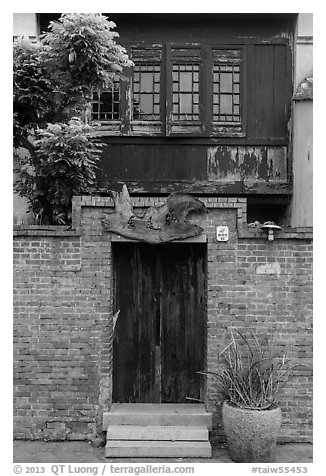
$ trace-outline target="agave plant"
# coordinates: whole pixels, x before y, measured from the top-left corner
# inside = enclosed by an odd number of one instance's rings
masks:
[[[294,367],[286,356],[275,352],[268,342],[260,342],[255,334],[251,332],[246,335],[235,328],[231,328],[230,335],[230,343],[219,353],[218,360],[218,368],[216,372],[199,372],[205,375],[211,375],[216,382],[219,391],[224,397],[228,401],[238,407],[249,409],[263,410],[275,407],[278,403],[279,394],[288,380],[291,372]]]

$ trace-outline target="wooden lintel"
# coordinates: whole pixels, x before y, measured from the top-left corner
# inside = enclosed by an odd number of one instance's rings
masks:
[[[200,235],[186,238],[182,239],[176,239],[172,242],[175,243],[183,244],[186,243],[207,243],[207,236],[206,234],[202,234]],[[112,234],[111,241],[111,242],[115,243],[134,242],[139,242],[139,240],[134,239],[130,239],[116,234]]]

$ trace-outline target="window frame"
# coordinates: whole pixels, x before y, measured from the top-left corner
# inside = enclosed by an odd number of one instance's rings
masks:
[[[166,136],[172,136],[179,135],[183,136],[187,135],[198,136],[203,136],[205,131],[205,124],[203,112],[205,108],[203,107],[204,101],[204,96],[205,89],[203,86],[205,82],[204,79],[204,64],[203,57],[204,49],[202,45],[196,44],[169,44],[167,47],[166,74],[167,81],[166,88],[166,100],[167,108],[165,120],[166,120]],[[186,64],[198,64],[199,68],[199,120],[173,120],[173,65],[181,63]]]
[[[160,64],[160,120],[145,120],[133,119],[133,67],[129,68],[125,73],[127,80],[120,80],[120,119],[116,121],[100,121],[100,126],[95,128],[108,135],[135,136],[156,136],[171,137],[175,136],[201,138],[233,138],[246,136],[246,104],[245,100],[246,82],[246,45],[241,44],[213,43],[208,44],[198,43],[180,43],[150,44],[125,44],[129,57],[137,64]],[[237,50],[241,58],[236,60],[240,67],[239,75],[240,119],[238,123],[223,124],[213,120],[213,78],[214,54],[216,50],[224,51]],[[199,65],[199,121],[174,120],[172,116],[173,102],[173,65],[179,63],[195,63]]]
[[[111,92],[107,89],[101,92],[99,91],[94,91],[93,96],[90,115],[91,115],[91,119],[90,119],[92,123],[97,123],[105,126],[110,124],[112,126],[112,130],[120,131],[121,117],[121,85],[119,80],[113,80],[111,87]],[[115,93],[114,88],[117,83],[118,87],[119,101],[118,114],[118,118],[109,119],[93,118],[94,111],[92,106],[96,103],[100,103],[100,99],[102,94],[107,92]],[[94,100],[94,95],[97,94],[99,99]],[[112,102],[113,110],[114,114],[114,98]],[[94,114],[100,114],[97,110]],[[104,114],[108,113],[104,111]]]
[[[243,45],[230,44],[232,45],[225,44],[221,45],[209,45],[209,60],[208,62],[211,73],[208,78],[212,83],[209,88],[210,94],[211,111],[210,112],[210,137],[246,137],[246,104],[245,100],[246,84],[246,47]],[[214,95],[213,86],[214,65],[217,63],[214,58],[213,55],[214,50],[223,50],[227,52],[232,50],[239,51],[240,55],[239,60],[233,61],[226,58],[224,63],[220,60],[220,64],[232,65],[235,64],[239,65],[239,75],[240,121],[233,123],[231,122],[227,124],[222,122],[214,122],[213,107],[213,99]]]
[[[165,113],[165,91],[163,79],[165,75],[165,71],[164,67],[165,62],[163,58],[163,46],[160,44],[141,44],[139,45],[131,45],[127,50],[131,59],[137,64],[160,65],[160,76],[161,80],[160,85],[160,120],[145,120],[133,119],[133,95],[134,67],[130,68],[127,96],[128,108],[127,120],[129,124],[129,135],[161,135],[163,134],[162,130],[164,121],[163,120]]]

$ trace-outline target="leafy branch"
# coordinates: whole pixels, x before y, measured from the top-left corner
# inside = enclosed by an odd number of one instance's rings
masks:
[[[100,13],[80,14],[62,14],[58,21],[50,23],[48,33],[42,35],[37,43],[30,43],[24,39],[20,39],[14,43],[13,60],[14,99],[14,163],[16,178],[14,187],[17,193],[29,200],[30,208],[39,223],[48,224],[66,224],[70,222],[70,208],[72,196],[81,193],[90,193],[96,182],[96,170],[100,155],[99,146],[86,124],[93,90],[102,91],[118,77],[124,79],[124,70],[132,65],[124,48],[115,42],[119,34],[113,30],[117,26]]]

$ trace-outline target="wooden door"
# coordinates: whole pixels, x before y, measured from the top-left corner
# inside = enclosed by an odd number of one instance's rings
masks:
[[[201,391],[200,384],[201,380],[196,372],[204,368],[204,356],[206,331],[205,272],[205,245],[197,244],[174,244],[156,245],[120,243],[114,245],[115,289],[115,307],[121,311],[117,324],[113,349],[113,401],[118,402],[132,402],[173,403],[190,402],[186,398],[200,399]]]

